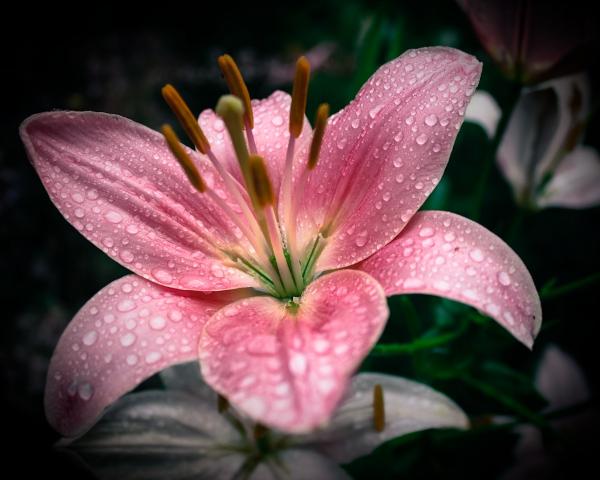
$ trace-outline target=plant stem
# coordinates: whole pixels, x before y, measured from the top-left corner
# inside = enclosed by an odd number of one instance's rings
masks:
[[[600,272],[598,272],[585,277],[555,288],[551,287],[547,289],[540,292],[540,296],[542,300],[548,300],[556,298],[567,294],[579,289],[584,288],[600,281]]]

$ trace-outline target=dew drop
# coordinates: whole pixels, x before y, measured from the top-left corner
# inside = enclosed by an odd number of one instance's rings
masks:
[[[373,120],[377,116],[380,111],[384,108],[385,104],[380,104],[369,111],[369,115]]]
[[[105,219],[110,222],[116,224],[120,223],[121,222],[123,218],[121,214],[115,211],[108,211],[105,215]]]
[[[433,152],[435,153],[439,153],[441,150],[441,146],[439,144],[435,143],[432,148]]]
[[[365,246],[368,240],[368,233],[366,229],[356,236],[355,242],[356,246],[361,247]]]
[[[96,331],[92,330],[85,334],[82,341],[83,341],[84,345],[88,346],[92,346],[96,341],[98,337],[98,335]]]
[[[423,238],[425,238],[430,237],[434,235],[434,229],[430,227],[423,227],[419,232],[419,236]]]
[[[77,389],[77,392],[79,396],[82,400],[86,401],[90,400],[94,393],[94,389],[90,383],[85,382],[85,383],[80,384]]]
[[[416,143],[419,145],[423,145],[427,142],[427,138],[429,138],[424,134],[420,134],[416,139]]]
[[[127,299],[122,301],[118,304],[117,309],[121,312],[126,312],[135,309],[136,305],[136,304],[133,300]]]
[[[124,262],[129,263],[133,262],[134,258],[135,258],[133,253],[131,251],[127,250],[122,250],[119,254],[120,259]]]
[[[284,122],[282,117],[279,115],[275,115],[271,120],[271,121],[274,126],[281,126],[283,123]]]
[[[500,284],[504,286],[509,286],[511,283],[511,279],[508,273],[504,271],[500,271],[497,277]]]
[[[484,260],[484,256],[481,250],[477,248],[472,250],[471,250],[469,254],[470,257],[473,261],[480,262]]]
[[[138,356],[135,354],[131,354],[126,357],[126,363],[131,366],[137,364],[138,360]]]
[[[403,286],[406,288],[418,288],[422,287],[425,283],[421,280],[416,278],[409,278],[404,281]]]
[[[162,316],[154,316],[150,321],[150,327],[155,330],[160,330],[164,329],[167,323],[166,319]]]
[[[127,347],[132,345],[136,340],[136,335],[131,332],[129,332],[125,334],[120,338],[120,342],[123,347]]]
[[[157,281],[168,284],[172,283],[173,279],[172,275],[167,271],[162,269],[156,269],[152,271],[152,274]]]
[[[360,122],[359,118],[356,118],[352,120],[351,125],[354,129],[358,128],[360,124]]]
[[[157,362],[162,358],[162,354],[159,352],[149,352],[145,357],[145,362],[148,364],[152,364]]]
[[[436,115],[434,114],[432,114],[425,117],[424,123],[428,126],[432,127],[436,124],[438,120]]]
[[[138,227],[134,224],[128,224],[126,228],[127,233],[134,235],[138,233],[139,231]]]
[[[182,320],[183,316],[181,312],[177,310],[170,311],[168,315],[171,320],[175,322],[178,322]]]

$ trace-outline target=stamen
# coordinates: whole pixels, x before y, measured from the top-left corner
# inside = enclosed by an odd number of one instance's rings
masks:
[[[182,146],[176,134],[170,125],[166,124],[161,127],[161,130],[166,140],[170,150],[178,161],[191,183],[200,193],[204,193],[206,190],[206,186],[197,168]]]
[[[385,427],[385,407],[384,403],[383,390],[381,384],[375,384],[373,391],[373,412],[374,410],[373,421],[374,427],[377,432],[382,432]]]
[[[297,61],[292,93],[292,98],[290,111],[289,128],[290,133],[293,137],[298,138],[302,131],[307,100],[310,71],[310,65],[306,57],[302,56]]]
[[[253,181],[254,190],[256,194],[258,204],[263,208],[268,205],[271,206],[274,204],[274,195],[272,186],[263,158],[257,155],[251,155],[249,158],[249,165],[251,174]]]
[[[225,54],[218,58],[218,63],[231,93],[242,101],[244,108],[244,124],[250,150],[253,154],[257,152],[256,145],[252,131],[254,124],[253,112],[249,92],[237,65],[230,55]]]
[[[229,401],[224,396],[220,395],[218,395],[217,402],[217,408],[219,413],[221,414],[227,410],[228,410],[229,406]]]
[[[172,85],[168,84],[161,89],[163,97],[166,102],[172,110],[181,125],[190,139],[201,153],[206,154],[210,149],[210,145],[207,139],[190,109],[176,89]]]
[[[320,152],[321,146],[325,131],[330,109],[328,103],[324,103],[319,106],[315,121],[315,126],[310,148],[307,166],[308,170],[313,170],[317,163]]]

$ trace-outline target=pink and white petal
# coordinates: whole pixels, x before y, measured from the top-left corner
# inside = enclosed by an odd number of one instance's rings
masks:
[[[523,91],[512,113],[503,138],[499,146],[497,158],[498,164],[518,200],[522,199],[524,193],[537,186],[545,177],[568,138],[589,113],[589,85],[585,75],[574,75],[550,81]]]
[[[382,284],[387,295],[415,293],[436,295],[458,301],[473,306],[493,318],[530,349],[541,325],[542,317],[540,300],[529,272],[517,254],[501,239],[481,225],[455,214],[439,211],[418,212],[399,237],[376,254],[362,263],[358,268],[370,274]]]
[[[492,95],[485,91],[477,90],[473,96],[465,112],[465,121],[474,123],[480,126],[491,140],[495,135],[498,123],[501,117],[502,112],[498,104],[495,100]]]
[[[551,179],[540,196],[536,200],[536,204],[541,207],[589,208],[600,204],[600,155],[593,147],[581,146],[565,156],[555,171]]]
[[[238,295],[186,293],[160,286],[135,275],[129,275],[115,281],[100,291],[81,308],[62,335],[50,363],[45,394],[46,415],[52,426],[65,436],[75,436],[89,428],[108,405],[153,374],[171,365],[197,358],[196,346],[202,329],[210,315]]]
[[[237,269],[223,263],[224,256],[219,250],[224,248],[248,251],[250,246],[239,230],[213,201],[195,191],[167,147],[162,135],[130,120],[114,115],[90,112],[48,112],[29,117],[21,126],[20,133],[30,158],[50,197],[64,217],[95,245],[124,266],[143,277],[172,288],[214,291],[257,285],[256,280]],[[188,150],[197,163],[208,185],[229,202],[221,181],[206,160]]]
[[[258,153],[264,157],[275,194],[278,194],[283,174],[289,137],[289,113],[291,102],[290,95],[282,91],[276,91],[267,98],[260,100],[252,100],[252,105],[254,116],[254,127],[253,131]],[[206,135],[216,156],[230,173],[243,185],[243,182],[239,165],[223,122],[213,110],[207,109],[200,114],[199,123]],[[297,152],[311,137],[311,125],[305,117],[304,127],[300,137],[296,140]]]
[[[362,272],[342,270],[321,277],[306,288],[297,308],[270,297],[254,297],[231,304],[216,313],[206,325],[199,344],[200,365],[205,380],[245,415],[270,427],[292,433],[308,431],[327,422],[343,394],[350,376],[358,366],[380,335],[388,315],[388,309],[383,289],[372,277]]]
[[[362,88],[355,99],[343,110],[330,119],[318,164],[309,176],[299,214],[299,241],[304,247],[314,240],[318,231],[328,225],[336,214],[334,227],[327,230],[328,243],[317,263],[316,270],[321,271],[351,265],[370,256],[397,236],[434,188],[443,173],[469,100],[479,80],[482,65],[473,57],[452,48],[436,47],[409,51],[397,59],[381,67]]]
[[[351,387],[327,428],[308,436],[305,441],[339,463],[347,463],[361,456],[368,454],[385,441],[407,434],[433,428],[467,428],[469,423],[466,415],[451,399],[423,384],[407,379],[390,375],[375,373],[360,373],[353,378]],[[384,430],[380,432],[374,429],[373,391],[376,385],[380,385],[383,391],[385,414],[385,423]]]

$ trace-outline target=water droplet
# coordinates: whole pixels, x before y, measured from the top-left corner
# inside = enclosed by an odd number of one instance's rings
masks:
[[[426,136],[428,135],[422,134],[416,138],[416,143],[419,145],[424,145],[427,141],[428,137]]]
[[[417,182],[414,187],[415,187],[416,190],[420,190],[424,188],[424,186],[422,182]]]
[[[448,291],[450,288],[450,284],[447,282],[442,280],[438,280],[433,283],[433,287],[438,290],[441,291]]]
[[[212,126],[215,131],[220,132],[224,130],[224,123],[221,119],[217,119],[213,122]]]
[[[356,118],[352,120],[351,125],[354,129],[358,128],[360,124],[360,122],[359,118]]]
[[[283,123],[284,122],[282,117],[279,115],[275,115],[271,120],[271,121],[274,126],[281,126]]]
[[[425,238],[430,237],[434,235],[434,229],[430,227],[423,227],[419,232],[419,236],[423,238]]]
[[[506,272],[501,270],[498,274],[498,280],[500,284],[504,286],[508,286],[511,284],[511,280],[510,275]]]
[[[108,211],[105,215],[105,219],[110,222],[116,224],[120,223],[123,219],[122,215],[119,213],[115,211]]]
[[[511,326],[515,324],[515,320],[513,316],[509,311],[505,311],[502,316],[506,321]]]
[[[355,242],[356,246],[361,247],[365,246],[368,240],[368,232],[369,231],[365,230],[360,233],[356,236]]]
[[[84,199],[83,195],[79,193],[73,193],[71,196],[72,200],[78,203],[83,203]]]
[[[80,384],[77,389],[77,392],[79,396],[82,400],[87,401],[92,397],[94,393],[94,389],[90,383],[85,382],[85,383]]]
[[[337,143],[337,145],[338,149],[342,150],[346,146],[347,140],[346,138],[341,138]]]
[[[252,337],[246,348],[249,353],[257,355],[272,355],[278,352],[278,342],[276,338],[272,335],[259,335]]]
[[[154,316],[150,321],[150,327],[155,330],[159,330],[164,329],[167,323],[166,319],[162,316]]]
[[[172,321],[177,322],[181,321],[183,316],[181,312],[177,310],[172,310],[174,311],[169,312],[169,317]]]
[[[130,311],[136,308],[136,304],[133,300],[127,299],[122,301],[118,304],[117,309],[121,312],[125,312]]]
[[[126,357],[126,363],[131,366],[137,364],[138,360],[138,356],[135,354],[131,354]]]
[[[107,248],[111,248],[114,246],[114,242],[112,238],[108,237],[105,237],[102,241],[103,245],[107,247]]]
[[[330,342],[327,340],[323,338],[318,338],[314,341],[313,346],[313,348],[316,353],[324,353],[328,351],[330,347]]]
[[[103,319],[105,323],[111,323],[115,320],[115,316],[112,314],[108,314],[104,315]]]
[[[123,347],[127,347],[132,345],[136,340],[136,336],[133,332],[129,332],[125,334],[120,338],[120,342]]]
[[[482,251],[480,249],[476,248],[476,249],[471,250],[469,254],[470,257],[473,261],[480,262],[484,260],[484,256]]]
[[[289,367],[291,372],[297,375],[303,375],[306,371],[308,363],[305,355],[298,353],[296,353],[291,356],[289,363]]]
[[[384,108],[385,104],[380,104],[369,111],[369,116],[373,119],[375,118],[380,111]]]
[[[121,286],[121,290],[125,293],[130,293],[133,291],[133,287],[131,283],[126,283]]]
[[[134,224],[129,224],[128,226],[127,224],[126,230],[128,233],[134,235],[138,233],[139,231],[138,227]]]
[[[421,280],[416,278],[409,278],[404,281],[403,286],[406,288],[421,288],[424,284],[425,283]]]
[[[159,352],[149,352],[145,357],[145,362],[148,364],[152,364],[157,362],[162,358],[162,354]]]
[[[76,208],[74,212],[75,217],[79,218],[83,218],[85,215],[85,213],[83,209],[81,208]]]
[[[397,183],[402,183],[404,180],[404,175],[400,174],[398,174],[395,178],[395,179]]]
[[[441,146],[437,143],[433,145],[432,149],[434,153],[439,153],[441,150]]]
[[[92,330],[93,331],[90,331],[84,335],[83,340],[84,345],[89,346],[93,345],[96,341],[98,337],[98,335],[96,331]]]
[[[222,278],[224,277],[224,273],[220,266],[216,264],[213,264],[211,267],[211,273],[214,277],[218,278]]]
[[[408,125],[412,125],[414,121],[414,117],[412,116],[410,116],[405,119],[405,123]]]
[[[119,254],[120,259],[124,262],[129,263],[133,262],[134,258],[135,258],[133,253],[131,251],[127,250],[122,250]]]
[[[167,271],[162,269],[156,269],[152,271],[152,274],[157,281],[168,284],[172,283],[173,279],[172,275]]]
[[[432,114],[425,117],[424,123],[428,126],[432,127],[436,124],[438,120],[436,115],[434,114]]]

